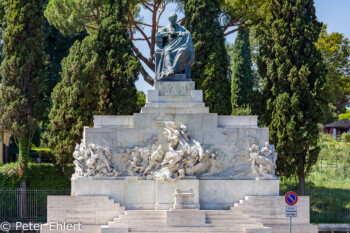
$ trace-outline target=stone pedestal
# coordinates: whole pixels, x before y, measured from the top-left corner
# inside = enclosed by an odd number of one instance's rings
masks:
[[[205,212],[203,211],[197,210],[178,209],[174,210],[166,211],[166,224],[169,226],[176,226],[181,227],[186,226],[190,227],[195,226],[201,226],[205,225],[206,221],[205,220]]]
[[[162,210],[160,209],[167,210],[172,209],[175,203],[175,198],[174,193],[176,189],[184,190],[188,190],[192,189],[194,194],[193,197],[193,207],[199,209],[200,206],[199,201],[199,180],[194,177],[190,178],[183,179],[173,183],[162,183],[158,181],[156,181],[156,198],[155,209],[158,210]]]
[[[178,189],[175,192],[174,197],[175,195],[175,200],[174,209],[195,209],[196,207],[194,202],[194,198],[195,194],[193,193],[193,189],[186,191],[182,191]]]

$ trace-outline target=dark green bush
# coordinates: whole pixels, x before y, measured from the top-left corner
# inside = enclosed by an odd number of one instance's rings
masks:
[[[28,169],[20,179],[19,172],[19,168],[17,163],[10,163],[0,167],[0,188],[20,188],[20,182],[25,179],[27,184],[27,188],[53,189],[70,189],[70,179],[74,171],[74,168],[72,164],[63,166],[64,167],[58,167],[48,163],[29,163]]]
[[[341,137],[341,141],[345,143],[350,143],[350,133],[343,133]]]
[[[38,152],[39,156],[40,157],[42,162],[49,162],[56,163],[55,157],[51,151],[50,149],[42,148],[35,148],[34,150]]]

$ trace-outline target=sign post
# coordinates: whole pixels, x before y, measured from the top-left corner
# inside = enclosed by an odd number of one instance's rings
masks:
[[[289,230],[290,228],[290,233],[292,232],[292,217],[297,217],[297,207],[295,204],[297,203],[298,199],[298,197],[296,193],[290,191],[285,194],[285,201],[287,205],[286,206],[286,217],[289,217],[290,219],[290,225]]]

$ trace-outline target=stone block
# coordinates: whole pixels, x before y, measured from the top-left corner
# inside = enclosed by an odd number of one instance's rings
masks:
[[[159,91],[157,90],[148,90],[148,93],[146,97],[146,103],[157,103],[159,100]]]
[[[156,200],[155,209],[160,210],[168,209],[173,208],[174,202],[175,204],[175,199],[174,194],[176,189],[184,190],[188,190],[192,189],[194,194],[195,194],[193,198],[193,204],[194,202],[196,208],[199,208],[199,180],[194,178],[185,178],[173,183],[162,183],[159,181],[155,181],[156,183]]]
[[[191,92],[191,96],[192,102],[201,103],[203,102],[203,91],[201,90],[192,90]]]
[[[195,83],[192,81],[183,82],[181,81],[176,82],[168,81],[163,81],[161,82],[155,82],[155,90],[158,90],[159,92],[159,96],[190,96],[191,94],[191,90],[194,90],[195,88]]]
[[[171,211],[166,211],[166,224],[169,226],[188,226],[186,227],[195,226],[201,226],[205,225],[205,213],[204,211],[196,210],[169,210]]]
[[[134,126],[134,121],[133,116],[120,116],[122,115],[114,116],[108,116],[104,115],[104,116],[99,115],[95,115],[94,118],[94,127],[109,127],[116,126],[120,128],[133,128]]]
[[[253,193],[251,195],[275,196],[279,196],[279,180],[218,180],[200,179],[199,182],[199,201],[202,209],[224,210],[228,209],[236,203],[249,193]]]
[[[258,128],[257,124],[258,116],[218,116],[218,127],[225,128]]]
[[[175,197],[174,209],[195,209],[196,207],[194,200],[194,194],[192,189],[187,191],[182,191],[178,189],[177,188],[174,195]]]

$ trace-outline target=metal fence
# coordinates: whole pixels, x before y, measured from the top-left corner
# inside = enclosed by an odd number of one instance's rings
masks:
[[[47,221],[47,196],[54,195],[70,195],[70,190],[54,190],[32,189],[20,189],[0,189],[0,222],[6,221],[9,222],[28,222],[43,223]]]
[[[0,189],[0,222],[6,221],[9,222],[24,222],[43,223],[47,222],[47,196],[70,195],[70,190],[54,190],[32,189]],[[339,190],[332,193],[327,192],[323,192],[323,190],[314,190],[307,187],[309,196],[310,194],[310,217],[312,223],[350,223],[350,192],[347,190]]]
[[[350,223],[350,191],[346,190],[347,194],[341,193],[345,191],[343,189],[337,193],[323,193],[318,190],[313,190],[307,195],[310,195],[310,219],[312,223]]]

